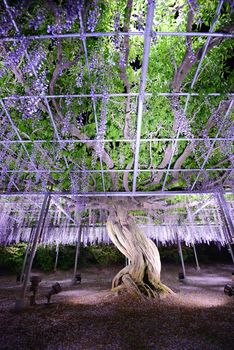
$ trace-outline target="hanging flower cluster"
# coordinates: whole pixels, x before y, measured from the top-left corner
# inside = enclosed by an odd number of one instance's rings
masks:
[[[177,244],[178,239],[188,245],[203,243],[209,244],[212,242],[218,242],[222,245],[226,245],[226,237],[222,222],[218,218],[216,214],[212,216],[202,213],[202,222],[198,224],[193,221],[181,223],[176,222],[171,216],[171,223],[165,222],[159,225],[154,223],[150,220],[146,223],[139,222],[139,226],[147,236],[155,241],[164,245],[173,244]],[[0,244],[6,244],[17,243],[21,241],[29,241],[31,230],[30,225],[38,219],[40,211],[40,202],[37,201],[35,206],[31,205],[30,214],[27,207],[16,210],[12,210],[12,206],[0,204],[1,208],[0,217]],[[43,244],[53,244],[57,243],[68,244],[74,244],[77,240],[77,227],[72,220],[65,215],[56,205],[53,205],[48,213],[40,243]],[[100,213],[92,211],[89,222],[82,224],[82,241],[84,245],[99,243],[109,243],[109,239],[106,226],[107,215],[102,209]],[[84,213],[85,207],[85,202],[83,198],[75,197],[76,208],[79,213]],[[69,207],[64,206],[65,210],[69,213]]]
[[[178,128],[180,128],[181,132],[181,134],[184,134],[186,138],[192,138],[194,137],[192,132],[191,127],[189,124],[189,122],[184,112],[182,107],[181,107],[179,99],[175,98],[172,98],[171,100],[172,110],[173,108],[174,117],[177,122]]]
[[[94,0],[92,4],[92,8],[93,9],[89,10],[87,20],[87,29],[93,33],[97,25],[99,17],[100,17],[100,7],[98,5],[98,0]]]
[[[25,54],[26,49],[28,48],[29,42],[27,39],[23,39],[19,42],[15,42],[13,47],[11,47],[6,55],[5,55],[3,63],[7,68],[11,69],[18,65],[21,60]]]

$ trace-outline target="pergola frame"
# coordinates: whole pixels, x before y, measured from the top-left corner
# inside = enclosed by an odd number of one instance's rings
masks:
[[[20,192],[17,185],[13,183],[18,192],[0,193],[0,198],[19,197],[44,196],[42,206],[38,205],[40,209],[38,220],[35,229],[35,234],[31,244],[31,253],[22,290],[21,300],[18,306],[23,306],[33,260],[39,239],[43,229],[51,201],[75,225],[79,225],[74,273],[75,278],[79,248],[81,236],[81,225],[56,201],[62,196],[74,196],[78,198],[109,197],[166,197],[178,195],[188,196],[196,194],[214,194],[214,190],[195,190],[196,183],[203,171],[224,171],[232,173],[234,168],[219,167],[219,168],[212,167],[204,169],[217,141],[225,141],[232,142],[234,138],[220,138],[220,133],[231,111],[233,104],[233,100],[230,101],[229,106],[215,136],[211,138],[194,138],[180,137],[182,120],[180,123],[175,137],[169,138],[141,138],[141,130],[143,115],[143,108],[146,96],[182,96],[186,97],[184,112],[186,114],[188,104],[191,97],[201,95],[191,91],[190,93],[178,92],[151,93],[146,91],[146,85],[149,55],[152,38],[167,36],[188,37],[206,37],[206,43],[189,89],[193,90],[210,42],[211,38],[234,38],[234,33],[214,33],[213,31],[224,1],[220,0],[218,4],[215,17],[209,32],[202,33],[194,32],[154,32],[152,29],[154,14],[155,0],[150,0],[148,4],[145,31],[121,32],[117,35],[130,37],[135,36],[144,37],[144,46],[140,85],[138,93],[108,93],[108,97],[138,97],[137,120],[137,130],[135,139],[103,140],[98,139],[90,140],[62,139],[59,134],[53,114],[49,103],[50,99],[65,98],[91,98],[97,136],[99,131],[97,111],[95,98],[103,98],[102,94],[93,93],[87,94],[79,94],[31,96],[10,96],[0,99],[0,103],[18,140],[0,140],[0,145],[20,144],[31,162],[30,155],[25,145],[31,143],[35,144],[50,143],[60,144],[81,143],[97,143],[119,142],[135,144],[134,169],[103,169],[102,159],[100,155],[100,170],[69,170],[69,177],[74,173],[79,174],[85,173],[90,174],[96,173],[101,174],[102,182],[102,192],[74,192],[44,191],[36,192],[30,191]],[[54,130],[55,140],[44,140],[28,141],[23,140],[13,120],[5,103],[10,100],[16,100],[31,99],[37,97],[44,102]],[[81,40],[83,45],[86,66],[90,80],[90,69],[86,39],[90,37],[96,38],[116,36],[117,32],[100,32],[88,33],[84,31],[81,13],[79,11],[80,33],[54,34],[22,36],[12,15],[6,0],[3,1],[17,33],[17,37],[10,37],[0,38],[0,42],[18,42],[24,39],[32,40],[65,39],[72,38]],[[181,169],[170,169],[178,142],[185,141],[191,142],[196,141],[211,141],[207,154],[200,168]],[[168,142],[172,142],[172,153],[166,169],[140,169],[139,164],[139,155],[141,142]],[[106,192],[104,173],[126,173],[133,173],[132,191]],[[172,172],[196,172],[197,175],[189,190],[179,191],[165,191],[168,175]],[[142,192],[137,190],[137,177],[140,172],[161,172],[165,173],[161,190]],[[226,238],[229,246],[233,237],[233,225],[229,209],[222,193],[228,194],[232,191],[224,191],[216,195],[228,233]],[[33,163],[36,173],[64,173],[69,168],[67,158],[63,156],[66,166],[66,170],[38,170]],[[188,212],[192,223],[193,217],[208,204],[206,203],[200,205],[193,213]],[[7,170],[6,174],[13,173],[35,173],[31,170],[21,169],[17,170]],[[184,275],[185,271],[180,239],[178,243]],[[204,96],[220,96],[221,92],[211,93]],[[193,245],[197,267],[199,268],[195,247]],[[233,98],[234,94],[228,94],[228,98]],[[24,55],[28,58],[27,50]],[[33,74],[37,76],[34,69]]]
[[[58,39],[75,38],[79,38],[86,37],[84,38],[93,37],[106,37],[115,36],[117,32],[89,32],[91,33],[86,32],[81,34],[79,33],[54,34],[38,35],[30,35],[26,36],[22,35],[15,37],[10,37],[0,38],[0,42],[15,42],[20,41],[24,39],[33,40],[39,40],[52,39],[56,38]],[[230,33],[221,33],[217,32],[213,33],[207,32],[176,32],[152,31],[152,36],[174,36],[191,37],[195,36],[196,37],[213,37],[230,38],[234,38],[234,34]],[[144,36],[144,31],[130,31],[128,32],[121,32],[120,36]]]
[[[119,35],[124,36],[144,36],[144,45],[143,60],[139,93],[112,93],[108,94],[108,98],[115,97],[124,97],[129,96],[138,98],[137,134],[135,139],[129,140],[125,139],[113,140],[101,140],[102,143],[113,142],[126,142],[135,143],[136,147],[134,162],[134,169],[127,170],[123,169],[111,169],[107,170],[103,169],[102,160],[100,156],[100,170],[71,170],[68,174],[77,173],[100,173],[102,178],[102,184],[103,192],[78,193],[79,196],[101,196],[105,195],[132,196],[166,195],[170,191],[165,191],[165,187],[169,173],[174,172],[198,172],[195,180],[191,186],[190,191],[172,191],[172,196],[176,193],[207,193],[203,191],[193,191],[197,181],[203,171],[226,171],[230,172],[229,176],[233,172],[234,168],[229,168],[221,167],[217,168],[213,167],[205,169],[206,164],[212,151],[216,141],[225,141],[232,142],[234,138],[220,138],[219,135],[232,108],[233,104],[233,99],[230,104],[216,135],[214,138],[180,138],[181,125],[180,124],[175,138],[155,138],[141,139],[141,129],[144,99],[148,96],[186,96],[186,101],[184,111],[185,114],[186,112],[190,97],[200,95],[197,93],[172,92],[158,93],[150,93],[145,91],[148,65],[148,60],[152,37],[168,36],[197,37],[207,37],[203,52],[191,84],[192,91],[198,76],[199,71],[207,51],[210,40],[214,37],[220,38],[234,38],[234,34],[230,33],[217,33],[213,32],[214,28],[219,16],[224,0],[220,0],[218,4],[215,17],[209,32],[168,32],[160,31],[156,32],[152,30],[155,4],[155,1],[149,1],[147,11],[145,31],[140,31],[120,32]],[[22,139],[17,129],[5,104],[5,101],[13,99],[30,99],[38,96],[10,96],[2,98],[0,102],[14,132],[18,139],[9,141],[1,140],[0,144],[9,144],[20,143],[30,160],[30,156],[24,144],[31,143],[42,143],[46,142],[63,143],[79,143],[100,142],[100,140],[78,140],[73,139],[65,140],[61,139],[48,101],[51,98],[91,98],[92,100],[96,130],[98,134],[98,125],[95,99],[103,96],[94,92],[95,93],[89,94],[46,95],[39,96],[44,100],[54,131],[57,140],[49,141],[45,140],[27,141]],[[186,141],[190,142],[195,141],[212,141],[202,165],[198,168],[192,169],[171,169],[171,166],[177,143],[181,141]],[[81,13],[79,13],[80,33],[76,33],[36,35],[22,36],[12,15],[6,0],[4,0],[5,7],[17,32],[17,37],[8,37],[0,38],[0,42],[16,42],[24,39],[35,40],[77,38],[81,40],[83,44],[86,66],[90,78],[90,71],[86,41],[86,38],[93,37],[106,37],[115,36],[117,32],[95,32],[89,33],[84,31]],[[143,169],[139,168],[139,152],[141,142],[165,142],[167,141],[172,142],[172,153],[167,169]],[[104,174],[107,173],[124,173],[126,172],[133,173],[132,191],[128,192],[106,192]],[[137,177],[140,172],[151,172],[149,173],[161,172],[165,173],[162,189],[156,192],[140,192],[136,190]],[[35,165],[35,173],[61,173],[66,170],[38,170]],[[34,173],[34,171],[28,171],[23,169],[6,171],[9,173]],[[207,94],[206,96],[218,96],[222,95],[219,92]],[[67,158],[63,155],[67,170],[68,166]],[[231,99],[234,94],[227,94]],[[50,191],[45,191],[41,193],[50,193]],[[27,51],[24,52],[28,56]],[[17,188],[17,185],[13,184]]]

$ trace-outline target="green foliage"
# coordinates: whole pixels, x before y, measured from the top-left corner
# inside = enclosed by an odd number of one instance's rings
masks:
[[[170,262],[179,263],[180,261],[180,257],[178,251],[178,247],[174,245],[172,246],[159,246],[159,251],[162,262]],[[191,247],[183,246],[182,248],[184,260],[185,262],[187,261],[191,261],[193,257],[193,251]]]
[[[213,243],[209,245],[205,244],[200,244],[196,245],[196,250],[198,257],[199,263],[208,263],[215,262],[213,263],[222,262],[231,262],[231,258],[226,247],[222,247],[221,245],[217,245]],[[178,247],[175,245],[168,246],[164,246],[160,245],[159,250],[162,263],[175,263],[180,264],[180,257],[178,251]],[[184,262],[191,263],[195,264],[195,259],[193,250],[193,246],[186,246],[182,244],[182,250],[183,254]]]
[[[21,269],[23,262],[26,249],[26,244],[24,243],[18,243],[20,244],[4,247],[0,247],[0,269],[15,273],[19,273]]]
[[[67,270],[71,269],[74,265],[75,256],[76,248],[74,245],[67,245],[63,246],[60,246],[59,248],[58,265],[58,269],[65,270]]]
[[[114,245],[98,244],[84,247],[81,245],[78,263],[78,267],[90,266],[94,265],[99,266],[110,266],[118,264],[124,265],[125,261],[124,257]],[[6,247],[0,247],[0,270],[3,271],[19,274],[23,263],[26,247],[26,243],[19,243],[19,244]],[[209,245],[201,244],[196,246],[197,253],[200,263],[223,262],[230,262],[231,260],[230,255],[225,247],[218,246],[214,244]],[[34,260],[33,267],[42,271],[45,272],[53,271],[56,253],[56,246],[39,246]],[[75,257],[76,249],[75,245],[67,245],[59,247],[58,265],[57,268],[63,270],[73,269]],[[177,246],[164,246],[160,245],[159,250],[162,263],[173,263],[180,264],[180,259]],[[184,261],[190,263],[195,263],[193,249],[194,248],[182,245]]]
[[[33,265],[34,268],[38,268],[44,272],[47,272],[52,270],[54,266],[55,256],[55,251],[54,247],[46,246],[39,246],[36,253]]]
[[[93,86],[96,93],[102,93],[104,88],[110,93],[126,92],[119,65],[123,48],[118,52],[114,44],[114,37],[86,37],[89,64],[95,58],[98,63],[88,72],[86,65],[82,41],[78,38],[68,38],[61,40],[62,59],[64,64],[70,63],[57,77],[53,89],[54,94],[89,94]],[[146,91],[154,93],[151,97],[147,96],[144,111],[141,132],[141,138],[162,137],[174,137],[175,133],[172,129],[174,118],[170,98],[157,95],[159,93],[172,91],[172,83],[175,73],[182,63],[186,48],[186,37],[164,35],[154,37],[151,45],[147,75]],[[230,67],[233,53],[233,40],[226,39],[209,49],[203,62],[194,89],[190,91],[191,82],[198,65],[198,60],[184,79],[180,91],[200,93],[199,97],[191,97],[186,112],[193,135],[200,137],[212,112],[220,102],[220,98],[206,99],[204,95],[214,92],[226,93],[232,91],[234,86],[234,73]],[[87,169],[100,169],[99,156],[96,163],[92,162],[96,152],[85,144],[77,143],[72,150],[65,145],[63,149],[55,150],[53,144],[48,142],[43,147],[47,150],[46,156],[34,151],[35,145],[25,144],[30,156],[36,153],[35,162],[43,168],[50,169],[55,189],[70,190],[71,184],[69,171],[72,167],[78,170],[83,160]],[[51,109],[60,138],[79,139],[78,132],[85,139],[95,139],[97,125],[99,128],[102,105],[101,98],[95,98],[97,122],[96,126],[92,99],[86,98],[73,98],[69,108],[63,98],[57,98],[57,102],[60,107],[62,118],[58,113],[51,100],[49,101]],[[188,13],[190,8],[187,1],[159,0],[156,5],[153,27],[153,31],[182,32],[187,30]],[[36,0],[25,2],[25,10],[21,19],[16,13],[16,20],[23,35],[46,34],[48,25],[56,23],[55,14],[49,1]],[[54,140],[54,130],[42,98],[41,116],[35,114],[30,118],[22,120],[22,115],[14,106],[9,108],[10,114],[22,139],[31,141],[42,139],[47,141]],[[106,139],[123,139],[126,111],[126,97],[110,97],[107,104],[105,134]],[[98,5],[101,9],[95,32],[112,32],[114,28],[114,18],[119,14],[120,30],[123,30],[127,1],[99,0]],[[139,91],[141,67],[134,69],[133,62],[138,59],[141,66],[143,58],[144,36],[130,36],[129,41],[129,59],[126,65],[126,73],[131,93]],[[1,96],[33,94],[33,77],[23,73],[23,84],[7,66],[7,72],[0,80]],[[165,156],[165,150],[169,142],[155,142],[150,146],[148,142],[140,146],[139,163],[141,168],[156,169]],[[218,0],[200,0],[198,8],[194,14],[192,31],[208,31],[215,16]],[[106,142],[104,146],[114,163],[116,169],[124,169],[134,157],[133,146],[126,142],[117,144]],[[45,59],[42,64],[49,85],[57,68],[59,40],[40,40],[40,46],[45,52]],[[142,0],[133,1],[132,13],[129,25],[129,31],[137,31],[137,19],[145,17],[147,2]],[[222,28],[233,23],[233,14],[229,3],[225,1],[214,31],[226,31]],[[130,110],[130,138],[135,138],[137,109],[137,101],[132,96]],[[29,22],[36,17],[38,9],[45,11],[45,21],[34,31]],[[102,191],[102,183],[99,174],[88,179],[88,190],[93,189],[94,178],[96,181],[96,191]],[[194,52],[202,47],[206,41],[205,37],[191,37]],[[198,166],[195,155],[191,154],[182,165],[187,168],[194,168]],[[70,109],[69,122],[72,126],[64,136],[61,131],[63,122],[68,116],[68,109]],[[209,161],[209,167],[213,166],[223,158],[222,152],[217,152]],[[149,172],[138,177],[138,188],[143,190],[145,182],[150,176]],[[183,152],[186,145],[178,141],[178,151],[172,162],[171,167]],[[91,1],[85,1],[84,25],[90,10],[95,4]],[[23,191],[24,181],[29,178],[36,182],[33,174],[18,175],[22,181],[19,186]],[[68,32],[80,33],[79,20],[75,20]],[[21,72],[27,62],[27,56],[23,55],[16,69]],[[56,173],[55,169],[65,169],[64,156],[69,164],[69,169],[64,174]],[[173,187],[184,188],[186,184],[182,177]],[[38,42],[34,40],[29,43],[28,52],[36,48]],[[218,126],[214,125],[207,136],[214,137]],[[82,72],[82,85],[77,87],[76,80]],[[118,190],[122,190],[122,177],[118,175]],[[56,1],[62,11],[67,1]],[[6,43],[7,48],[11,51],[15,50],[14,43]],[[162,185],[162,179],[160,184],[154,185],[148,189],[155,190]],[[106,190],[112,190],[108,175]],[[3,53],[0,62],[0,69],[4,67]],[[186,97],[179,99],[184,108]],[[13,160],[10,164],[10,171],[16,166]],[[149,162],[149,151],[153,154]],[[40,189],[39,183],[34,189]],[[107,167],[103,160],[103,168]],[[82,122],[78,125],[80,118]]]
[[[93,245],[85,248],[86,252],[84,253],[88,254],[87,253],[91,255],[94,263],[103,266],[107,266],[118,263],[124,262],[124,258],[123,256],[117,248],[112,245],[107,245],[101,244],[103,245]]]

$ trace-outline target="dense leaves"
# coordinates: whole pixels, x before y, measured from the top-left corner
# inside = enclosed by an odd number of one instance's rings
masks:
[[[0,117],[1,133],[0,157],[1,161],[1,190],[7,191],[24,190],[47,190],[52,184],[54,189],[64,191],[103,191],[102,169],[129,170],[125,173],[103,174],[106,191],[131,189],[132,175],[134,162],[138,96],[110,97],[111,93],[139,93],[144,41],[143,36],[122,36],[122,32],[143,31],[145,27],[147,7],[146,1],[115,1],[99,0],[74,2],[70,0],[59,2],[37,0],[31,1],[2,1],[0,6],[1,36],[5,41],[1,41],[0,72],[0,91],[3,98],[2,112]],[[176,32],[181,31],[208,32],[214,20],[219,1],[201,1],[176,2],[168,0],[156,2],[152,39],[149,60],[146,89],[153,96],[146,96],[141,133],[141,139],[158,138],[155,142],[141,142],[139,168],[150,170],[146,173],[139,172],[137,185],[139,190],[157,189],[162,187],[167,167],[192,169],[201,167],[212,142],[207,139],[205,153],[202,141],[180,141],[172,147],[172,140],[177,134],[181,137],[209,139],[216,136],[220,126],[219,137],[230,138],[232,134],[232,115],[227,116],[224,127],[222,121],[231,100],[226,94],[232,91],[234,82],[232,60],[233,43],[231,39],[156,35],[158,31]],[[204,168],[213,168],[222,161],[224,170],[232,167],[232,147],[229,139],[211,149],[210,158]],[[196,187],[232,186],[229,170],[213,174],[208,170],[196,183]],[[213,30],[225,33],[232,32],[233,9],[229,1],[224,1]],[[179,188],[190,188],[194,180],[194,174],[183,172],[169,174],[165,184],[168,189]],[[200,94],[190,97],[185,113],[186,96],[174,98],[157,94],[176,92]],[[208,39],[207,52],[201,65],[195,84],[191,84]],[[13,144],[9,147],[8,141],[20,138],[27,142],[20,151]],[[79,171],[87,169],[99,172],[86,175],[80,183],[76,178],[81,176]],[[112,36],[94,37],[95,32],[115,32]],[[67,33],[79,34],[80,38],[74,36],[61,39],[56,36]],[[45,95],[81,95],[84,97],[45,97]],[[36,35],[51,35],[41,40],[29,38]],[[206,95],[218,92],[221,96],[210,97]],[[121,142],[126,138],[133,142]],[[17,39],[9,42],[8,37]],[[165,170],[157,173],[157,168]],[[27,98],[18,98],[26,94]],[[92,36],[85,37],[86,32]],[[74,139],[78,142],[67,142]]]

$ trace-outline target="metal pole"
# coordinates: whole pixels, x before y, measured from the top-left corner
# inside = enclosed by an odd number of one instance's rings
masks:
[[[186,208],[189,220],[191,227],[192,233],[193,231],[193,237],[195,234],[195,229],[194,225],[195,227],[194,217],[196,213],[200,210],[204,207],[204,204],[192,215],[189,207],[187,203],[186,206]],[[199,263],[198,260],[196,251],[195,244],[192,244],[196,263],[196,266],[198,272],[200,269]],[[209,199],[209,202],[206,202],[205,205],[211,201]]]
[[[181,242],[178,237],[178,248],[181,261],[182,268],[184,276],[184,278],[186,278],[186,274],[184,261],[183,256],[181,244]]]
[[[43,139],[31,140],[21,140],[23,141],[17,140],[0,140],[0,144],[6,145],[22,143],[23,144],[36,144],[45,143],[68,144],[72,143],[76,144],[85,143],[94,143],[99,141],[96,139],[78,139],[68,138],[70,139],[56,140],[47,140]],[[234,142],[234,137],[219,137],[215,139],[214,137],[210,137],[206,138],[202,137],[193,137],[195,138],[187,137],[180,137],[178,140],[179,142],[188,141],[214,141],[212,140],[221,141],[227,141]],[[175,137],[150,137],[148,138],[141,138],[141,142],[158,142],[173,141],[177,140]],[[135,140],[132,138],[113,139],[109,138],[102,141],[108,143],[117,142],[128,143],[133,143]],[[211,169],[213,170],[217,169],[226,169],[224,168],[220,168],[210,167],[205,169]],[[85,172],[85,170],[79,169],[79,172]],[[228,170],[232,170],[234,168],[225,168]],[[195,168],[192,170],[200,170]],[[158,171],[161,169],[154,169]],[[173,171],[173,167],[172,169],[169,171]],[[23,172],[23,169],[19,170]],[[54,168],[53,172],[56,172]],[[138,169],[142,171],[144,169]],[[176,168],[174,171],[178,171]],[[37,168],[38,172],[41,172],[38,170]],[[234,98],[234,93],[233,96]],[[8,171],[11,172],[13,171]]]
[[[199,264],[196,250],[195,245],[194,243],[193,246],[194,255],[196,263],[196,267],[197,271],[200,271],[200,267]]]
[[[80,223],[78,234],[78,238],[76,246],[76,251],[75,260],[74,267],[73,280],[73,284],[75,284],[76,280],[77,268],[77,264],[79,255],[80,247],[81,238],[82,230],[82,226]]]
[[[86,38],[91,37],[108,37],[115,36],[117,32],[103,32],[77,33],[55,34],[30,35],[25,36],[13,37],[6,37],[0,38],[0,42],[14,42],[21,41],[25,38],[30,41],[33,40],[43,40],[61,38],[81,38],[81,36]],[[234,34],[230,33],[212,32],[180,32],[174,31],[170,32],[162,31],[158,31],[156,32],[152,32],[153,35],[154,33],[158,36],[168,36],[191,37],[207,37],[228,38],[233,38]],[[144,31],[133,31],[131,32],[118,32],[122,36],[144,36]]]
[[[33,261],[37,247],[37,246],[41,232],[42,231],[46,216],[47,212],[49,208],[50,198],[49,194],[45,194],[45,195],[40,215],[35,232],[31,251],[30,258],[25,274],[24,282],[23,283],[21,295],[20,300],[16,300],[16,308],[19,309],[23,308],[25,305],[25,301],[26,291],[29,280],[30,275]]]
[[[136,191],[133,196],[132,191],[124,192],[82,192],[84,193],[78,192],[51,192],[53,191],[45,192],[44,191],[38,192],[32,192],[34,191],[26,192],[14,192],[4,193],[0,192],[0,197],[16,197],[14,196],[20,197],[41,195],[50,194],[54,196],[62,196],[60,197],[66,196],[70,196],[74,197],[74,196],[83,198],[88,197],[126,197],[147,197],[151,196],[152,197],[163,196],[168,197],[177,195],[184,196],[199,194],[212,194],[214,190],[196,190],[190,191],[192,190],[174,191],[164,191],[158,190],[160,191],[149,191],[145,192],[141,191]],[[225,193],[228,194],[232,194],[232,190],[226,190]]]
[[[43,96],[48,99],[59,98],[95,98],[93,97],[102,98],[103,94],[98,93],[94,93],[92,94],[65,94],[47,95]],[[183,96],[187,97],[188,95],[193,96],[198,96],[203,94],[196,93],[176,92],[154,92],[155,97],[156,96]],[[3,101],[10,100],[12,100],[31,99],[36,97],[39,98],[42,96],[34,94],[32,95],[27,95],[7,96],[2,98]],[[108,93],[108,98],[115,97],[125,97],[129,96],[133,97],[137,97],[139,96],[139,92],[132,92],[128,93]],[[207,96],[219,96],[222,94],[219,92],[212,92],[214,93],[209,93],[205,95]],[[145,96],[151,96],[154,94],[151,92],[145,92]],[[234,93],[226,93],[228,94],[224,94],[229,97],[233,97]],[[33,141],[27,140],[22,140],[22,142],[31,142]],[[88,141],[92,142],[96,140],[90,140],[90,139],[86,141]],[[8,142],[11,140],[4,140],[4,142]],[[82,142],[82,140],[75,140],[78,142]],[[63,142],[62,138],[61,140],[60,138],[59,142]],[[163,138],[159,139],[163,141]],[[194,141],[197,138],[193,138]],[[120,140],[124,141],[124,138]],[[45,141],[49,142],[49,139]],[[53,142],[58,142],[57,140]],[[0,41],[1,43],[1,38]],[[208,139],[210,138],[205,138]]]
[[[23,281],[23,277],[25,269],[28,256],[29,251],[33,238],[33,236],[34,226],[33,226],[30,233],[29,239],[26,250],[23,263],[21,270],[19,282],[21,285]]]
[[[54,267],[54,272],[58,271],[57,270],[58,257],[59,253],[59,244],[57,244],[56,247],[56,257]]]
[[[216,197],[217,197],[218,203],[220,207],[222,215],[224,219],[230,239],[231,243],[234,238],[234,226],[232,220],[227,203],[223,194],[224,193],[218,193]]]
[[[231,256],[233,264],[234,264],[234,255],[231,244],[232,241],[234,236],[234,232],[232,220],[230,215],[229,211],[224,195],[220,193],[219,193],[217,194],[216,195],[217,200],[220,210],[220,211],[223,221],[224,224],[223,231],[226,237],[226,242],[228,249],[229,252]]]
[[[85,60],[86,65],[88,73],[88,78],[91,82],[91,73],[89,61],[88,57],[88,53],[85,35],[83,38],[83,34],[85,34],[84,29],[83,21],[81,11],[79,11],[79,21],[81,33],[82,35],[81,39],[83,44]],[[97,114],[96,102],[94,98],[92,98],[92,102],[94,114],[94,118],[95,122],[97,139],[100,137],[98,137],[99,133],[99,127],[98,123]],[[102,151],[100,155],[99,153],[100,165],[102,180],[102,184],[103,190],[105,193],[105,181],[103,172]],[[92,93],[92,88],[91,90],[91,95]]]
[[[6,173],[12,173],[10,174],[17,173],[25,173],[29,174],[38,173],[44,174],[43,173],[47,174],[50,173],[50,170],[37,170],[39,171],[33,170],[22,170],[18,169],[20,170],[7,170]],[[93,173],[97,174],[101,173],[101,170],[93,169],[94,170],[90,170],[84,169],[86,170],[82,170],[78,169],[80,170],[69,170],[70,174],[80,174],[84,173],[89,174]],[[125,173],[130,172],[128,173],[133,173],[134,170],[130,169],[105,169],[104,168],[103,173]],[[187,169],[179,168],[177,169],[170,169],[170,172],[199,172],[200,169],[193,168]],[[206,168],[206,171],[230,171],[228,172],[234,171],[234,168],[227,168],[221,167],[223,168]],[[151,172],[151,170],[149,169],[138,169],[138,172],[144,173],[147,172]],[[65,170],[52,170],[53,173],[64,173],[67,171]],[[166,169],[159,169],[155,168],[153,172],[166,172]],[[69,215],[65,213],[65,210],[64,213],[67,217]]]
[[[155,0],[149,0],[148,3],[146,23],[145,31],[144,36],[144,43],[143,60],[141,73],[140,88],[138,100],[137,126],[136,139],[135,151],[134,166],[133,182],[132,189],[133,193],[136,193],[137,178],[139,162],[140,144],[142,123],[143,109],[145,97],[145,91],[147,76],[148,64],[150,49],[152,30],[153,21],[155,4]]]
[[[234,263],[234,255],[231,244],[230,243],[229,241],[227,244],[229,253],[230,253],[232,259],[233,265]]]

